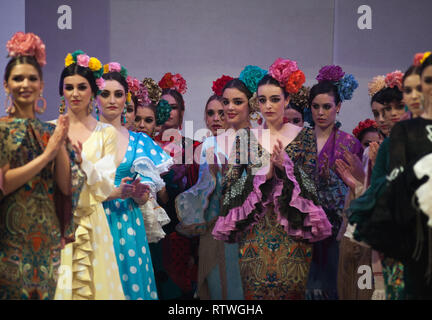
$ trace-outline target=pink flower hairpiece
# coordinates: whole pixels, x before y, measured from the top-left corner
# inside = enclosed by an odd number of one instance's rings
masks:
[[[84,54],[81,54],[77,56],[77,64],[80,66],[85,67],[89,67],[89,65],[90,57],[88,55]]]
[[[105,86],[105,80],[101,77],[99,78],[97,78],[96,81],[95,80],[97,86],[100,91],[104,90]]]
[[[7,48],[9,57],[26,56],[33,56],[41,67],[46,66],[46,52],[45,45],[39,36],[38,36],[33,33],[16,32],[8,42],[7,41],[6,48]]]
[[[149,93],[147,88],[143,83],[139,83],[139,88],[135,93],[136,98],[137,96],[138,105],[142,106],[146,106],[152,103],[151,99],[149,97]]]
[[[281,86],[285,86],[287,83],[292,73],[293,73],[299,69],[296,62],[288,59],[277,58],[274,62],[270,67],[269,70],[269,74],[280,83]]]
[[[402,91],[402,79],[404,75],[400,70],[397,70],[387,74],[385,78],[385,82],[387,86],[387,87],[394,88],[395,86],[398,87],[399,90]]]
[[[288,93],[293,94],[297,93],[305,82],[305,76],[303,72],[298,68],[297,62],[292,60],[279,58],[274,61],[274,62],[269,69],[269,73],[272,77],[278,81],[281,86],[285,88]]]
[[[109,64],[108,62],[109,72],[120,72],[121,70],[121,65],[119,63],[115,62],[110,62]]]
[[[129,90],[132,94],[136,94],[136,92],[138,92],[140,88],[140,82],[137,78],[130,76],[129,75],[126,79],[127,85],[128,83]]]

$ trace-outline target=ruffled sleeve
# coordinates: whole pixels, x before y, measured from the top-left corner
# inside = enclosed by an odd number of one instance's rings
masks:
[[[218,178],[211,172],[209,164],[206,160],[208,150],[216,145],[214,137],[208,137],[203,144],[200,159],[199,176],[198,181],[190,188],[177,196],[175,200],[177,215],[179,220],[179,224],[176,229],[181,233],[187,236],[190,236],[204,233],[207,229],[214,217],[212,215],[207,217],[205,213],[209,206],[210,197],[215,190]],[[214,165],[218,166],[218,163],[210,165]]]
[[[78,207],[87,207],[93,204],[93,200],[97,202],[102,202],[106,200],[114,190],[114,180],[117,167],[115,161],[118,137],[117,136],[116,129],[111,126],[106,126],[101,129],[103,138],[102,139],[102,148],[99,159],[91,159],[87,157],[85,150],[82,153],[82,161],[81,168],[85,173],[87,178],[86,182],[86,186],[89,192],[82,192],[80,197]]]
[[[131,170],[132,173],[138,173],[141,179],[141,182],[149,185],[155,198],[157,193],[166,185],[160,175],[168,171],[173,164],[173,159],[156,143],[147,135],[140,133],[138,134],[130,133],[134,135],[137,143],[136,150],[135,159],[133,162]]]
[[[228,162],[229,164],[223,175],[222,190],[221,209],[212,232],[213,237],[217,240],[222,240],[228,242],[237,242],[241,234],[249,229],[260,220],[265,213],[265,206],[271,202],[271,192],[274,179],[266,181],[266,177],[270,156],[257,142],[254,135],[250,133],[250,129],[241,129],[237,134],[235,143]],[[247,152],[250,151],[247,155],[241,152],[242,150]],[[246,159],[248,164],[243,164]]]
[[[271,182],[266,181],[266,174],[252,174],[248,165],[245,173],[224,191],[222,204],[221,213],[216,222],[212,232],[213,237],[217,240],[222,240],[228,242],[237,242],[241,232],[245,232],[258,222],[265,213],[265,207],[271,200],[266,196],[270,195]]]
[[[277,183],[274,190],[275,208],[278,222],[283,226],[285,231],[291,236],[311,242],[323,240],[331,235],[332,227],[322,207],[317,204],[317,196],[314,183],[301,168],[300,166],[294,167],[293,162],[285,152],[283,165],[286,172],[281,174],[282,178],[277,177]]]

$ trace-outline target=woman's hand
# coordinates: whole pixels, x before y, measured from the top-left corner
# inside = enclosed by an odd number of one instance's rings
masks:
[[[282,142],[278,139],[276,143],[273,148],[273,151],[271,155],[270,160],[274,167],[276,167],[280,169],[280,170],[284,170],[283,164],[284,162],[284,153],[283,146]]]
[[[69,119],[67,115],[66,116],[60,115],[58,119],[57,125],[53,133],[49,139],[48,143],[43,153],[46,158],[50,161],[54,159],[62,146],[63,146],[67,137],[68,132],[69,128]]]
[[[344,158],[349,167],[349,169],[352,175],[355,179],[361,183],[363,183],[365,178],[365,175],[364,171],[363,166],[359,158],[346,149],[344,153]]]
[[[76,144],[72,144],[72,147],[74,151],[75,155],[75,162],[79,164],[83,163],[82,162],[82,155],[81,157],[82,149],[82,143],[79,141],[78,140]]]
[[[125,199],[128,198],[132,197],[135,187],[131,184],[128,183],[128,182],[133,180],[134,179],[130,177],[126,177],[122,179],[120,184],[119,187],[116,188],[119,196],[117,198]]]
[[[349,165],[344,161],[338,158],[335,162],[335,167],[337,172],[345,184],[354,192],[356,183],[357,181],[356,179],[351,172]]]
[[[371,142],[369,145],[369,158],[371,162],[372,168],[374,167],[378,151],[379,147],[379,144],[376,142]]]
[[[146,184],[141,183],[141,179],[139,177],[133,181],[131,185],[134,187],[131,196],[134,200],[134,201],[140,205],[141,205],[145,204],[148,200],[150,191],[150,187]]]

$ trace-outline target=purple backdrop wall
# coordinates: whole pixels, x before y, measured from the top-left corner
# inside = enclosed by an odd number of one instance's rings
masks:
[[[60,75],[64,67],[64,59],[67,53],[80,49],[89,55],[97,57],[103,64],[109,61],[110,19],[109,14],[110,10],[109,1],[103,0],[75,0],[71,1],[59,0],[26,0],[25,7],[25,20],[26,32],[32,32],[38,34],[46,44],[47,52],[47,64],[43,69],[45,86],[44,95],[47,101],[47,110],[40,118],[44,120],[50,120],[58,118],[58,108],[60,100],[58,89]]]

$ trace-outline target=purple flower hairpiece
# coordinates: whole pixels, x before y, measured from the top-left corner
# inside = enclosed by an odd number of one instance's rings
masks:
[[[339,81],[345,74],[340,66],[334,65],[328,65],[330,66],[325,66],[320,69],[316,79],[319,83],[326,80],[334,82]]]

